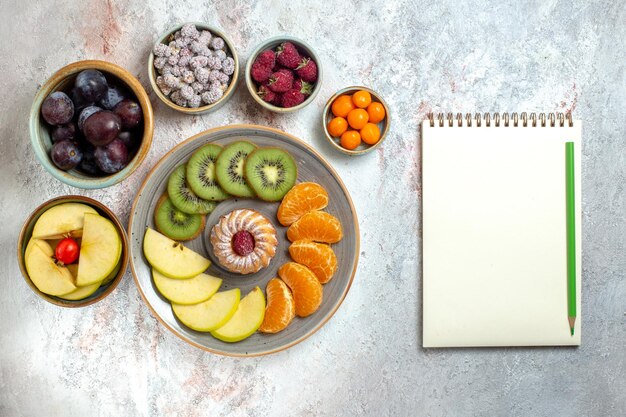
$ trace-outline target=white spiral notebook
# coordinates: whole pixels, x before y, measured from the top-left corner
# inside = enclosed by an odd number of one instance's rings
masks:
[[[581,122],[559,114],[522,115],[433,115],[422,124],[423,267],[423,347],[514,346],[580,345],[581,339],[581,186]],[[573,336],[568,325],[568,309],[566,197],[566,142],[574,142],[575,248],[576,274],[576,319]]]

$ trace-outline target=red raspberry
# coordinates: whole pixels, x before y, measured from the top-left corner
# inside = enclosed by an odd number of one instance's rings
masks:
[[[272,68],[263,65],[255,61],[251,68],[251,76],[255,81],[259,83],[263,83],[269,79],[272,74]]]
[[[276,59],[275,54],[273,50],[265,50],[256,57],[255,63],[259,63],[259,64],[269,68],[272,69],[274,68],[276,63]]]
[[[258,90],[257,93],[259,97],[266,102],[271,103],[275,103],[276,101],[276,93],[269,89],[266,85],[261,85]]]
[[[310,95],[312,92],[313,88],[312,84],[308,83],[304,81],[300,78],[297,78],[294,82],[292,86],[292,89],[294,89],[298,90],[303,94],[306,96]]]
[[[293,76],[293,72],[287,69],[280,69],[272,74],[269,80],[268,87],[273,91],[279,93],[285,92],[291,89],[292,87],[294,77]]]
[[[290,42],[284,42],[278,47],[276,55],[278,63],[287,68],[295,69],[299,65],[301,58],[300,54],[294,44]]]
[[[303,58],[300,62],[296,69],[296,73],[304,81],[314,83],[317,79],[318,71],[316,63],[312,59],[308,58]]]
[[[282,95],[282,107],[287,108],[296,106],[300,104],[304,101],[305,97],[299,90],[294,89],[290,89]]]
[[[234,252],[240,256],[245,256],[249,254],[253,251],[255,246],[255,242],[254,238],[251,233],[245,230],[236,232],[231,240],[231,244]]]

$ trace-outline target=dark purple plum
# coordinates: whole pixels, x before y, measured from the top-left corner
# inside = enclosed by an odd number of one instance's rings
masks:
[[[114,113],[108,110],[103,110],[93,114],[84,122],[83,131],[87,140],[95,146],[104,146],[116,139],[121,129],[121,122],[119,117]]]
[[[63,140],[71,140],[71,141],[75,140],[77,136],[77,132],[76,125],[70,122],[70,123],[53,128],[51,135],[52,140],[54,143],[59,142]]]
[[[95,151],[95,158],[97,166],[104,172],[110,174],[116,173],[125,167],[128,163],[128,151],[123,142],[119,139],[112,140],[112,142],[105,146],[97,147]]]
[[[94,103],[86,100],[82,97],[76,88],[72,88],[70,95],[72,101],[74,105],[75,112],[75,116],[79,115],[81,113],[84,108],[95,105],[94,104]]]
[[[118,139],[120,139],[126,146],[129,150],[135,148],[137,139],[136,134],[130,131],[123,131],[118,134]]]
[[[64,140],[53,144],[50,155],[53,162],[60,170],[69,170],[77,166],[82,161],[83,153],[75,142],[68,140]]]
[[[80,114],[78,120],[78,127],[82,132],[83,130],[85,121],[92,115],[100,111],[102,111],[102,108],[95,106],[88,106],[83,109]]]
[[[108,87],[106,78],[99,70],[89,69],[79,73],[75,81],[75,88],[77,89],[77,93],[86,101],[91,102],[97,102],[105,96]]]
[[[134,101],[129,99],[125,99],[115,106],[114,112],[121,118],[122,124],[123,129],[130,129],[138,125],[142,120],[142,110],[140,105]]]
[[[125,99],[125,92],[119,87],[115,86],[113,87],[109,87],[106,92],[104,96],[99,103],[102,107],[108,110],[112,110],[118,103]]]
[[[103,174],[98,167],[95,160],[95,150],[96,148],[87,142],[82,146],[83,152],[83,157],[78,167],[81,170],[86,173],[95,176],[99,176]]]
[[[43,117],[46,122],[52,125],[62,125],[70,122],[74,114],[74,104],[68,95],[63,92],[57,91],[50,94],[44,101],[41,108],[41,112]]]

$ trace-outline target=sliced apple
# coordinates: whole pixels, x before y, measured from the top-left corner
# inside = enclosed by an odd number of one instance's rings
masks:
[[[225,324],[236,313],[240,300],[240,290],[236,288],[231,290],[216,293],[206,301],[192,305],[184,305],[172,303],[172,309],[177,318],[184,324],[194,330],[204,332],[208,332],[218,328]]]
[[[264,295],[260,287],[256,287],[241,300],[237,310],[230,320],[221,327],[211,332],[214,337],[225,342],[238,342],[252,335],[262,324],[264,317],[266,304]]]
[[[84,216],[84,222],[83,233],[78,264],[78,271],[76,281],[77,286],[85,286],[101,282],[114,270],[120,258],[122,246],[121,239],[114,225],[110,220],[96,214],[86,213]]]
[[[53,257],[54,255],[54,250],[50,242],[43,240],[30,237],[32,238],[29,241],[25,250],[24,257],[25,259],[29,257],[30,251],[36,246],[48,256]]]
[[[159,272],[167,277],[175,279],[186,279],[194,277],[205,271],[211,265],[210,261],[199,254],[187,248],[180,243],[170,239],[151,228],[147,228],[144,238],[143,247],[144,254],[151,266]]]
[[[80,300],[87,298],[97,291],[101,284],[101,281],[93,284],[76,288],[76,290],[64,295],[58,297],[67,300],[73,301]],[[71,264],[65,265],[75,279],[77,275],[78,269],[78,264]]]
[[[59,239],[69,235],[75,238],[82,236],[83,222],[85,213],[97,214],[95,209],[87,205],[79,203],[63,203],[55,206],[45,211],[36,222],[32,233],[32,237],[40,239]]]
[[[174,303],[185,305],[197,304],[207,300],[217,292],[222,283],[222,279],[202,273],[194,277],[185,280],[168,278],[154,269],[152,271],[154,283],[161,294],[166,298]]]
[[[76,289],[73,277],[67,267],[58,265],[53,257],[54,252],[51,246],[45,241],[31,238],[25,252],[25,264],[27,272],[31,280],[40,291],[47,294],[55,296],[59,296],[70,293]]]
[[[101,283],[99,282],[93,284],[85,286],[79,287],[71,293],[60,296],[58,297],[66,300],[75,301],[82,300],[94,294],[99,288]]]
[[[118,262],[118,263],[112,272],[102,281],[101,285],[105,285],[114,280],[118,273],[119,273],[122,263],[123,262]]]

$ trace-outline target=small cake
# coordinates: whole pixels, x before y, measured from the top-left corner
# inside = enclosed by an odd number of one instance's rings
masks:
[[[276,230],[269,220],[258,212],[250,209],[237,209],[221,217],[217,224],[212,228],[210,239],[214,253],[220,265],[230,271],[235,273],[246,274],[254,273],[267,266],[275,255],[278,242]]]

